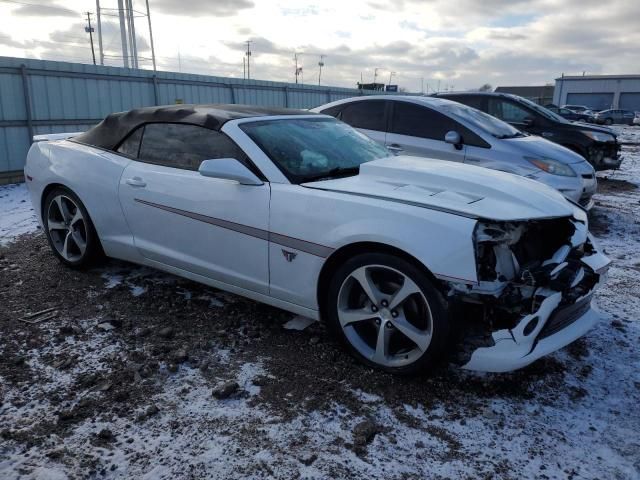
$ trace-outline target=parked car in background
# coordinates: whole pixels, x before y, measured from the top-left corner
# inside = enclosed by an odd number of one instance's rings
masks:
[[[449,100],[418,96],[387,96],[351,97],[317,107],[313,111],[331,115],[357,128],[396,154],[404,154],[471,164],[524,176],[539,181],[555,188],[568,198],[590,209],[597,184],[595,172],[592,166],[576,153],[539,137],[526,134],[498,119],[478,110]]]
[[[596,123],[601,124],[609,125],[616,124],[621,124],[632,125],[635,117],[635,112],[629,110],[619,109],[608,109],[610,110],[605,110],[595,113],[595,119]]]
[[[620,153],[621,147],[617,140],[616,134],[610,128],[571,122],[543,107],[519,96],[504,93],[486,92],[461,92],[459,93],[442,93],[433,95],[438,97],[453,100],[481,110],[507,122],[519,129],[545,138],[568,148],[580,154],[597,170],[617,169],[624,160]]]
[[[455,360],[468,369],[500,372],[520,368],[582,337],[600,319],[590,302],[610,263],[589,233],[586,213],[546,185],[521,177],[474,166],[409,157],[393,157],[385,148],[335,118],[301,111],[233,105],[178,105],[146,108],[111,115],[91,130],[72,138],[49,141],[46,135],[34,142],[27,156],[25,176],[34,209],[54,255],[67,267],[83,267],[102,254],[159,269],[312,318],[321,319],[357,359],[367,365],[400,374],[428,371],[452,349],[451,332],[464,347],[455,349]]]
[[[577,113],[591,114],[591,116],[594,112],[592,108],[582,105],[564,105],[560,108],[565,108],[573,111]]]
[[[547,109],[552,112],[568,120],[573,121],[581,121],[591,123],[595,121],[594,115],[590,111],[581,112],[577,112],[567,108],[556,107],[552,106],[548,106]],[[586,114],[585,112],[590,112]]]

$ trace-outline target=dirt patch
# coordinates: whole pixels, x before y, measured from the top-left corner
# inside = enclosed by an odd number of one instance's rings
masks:
[[[618,179],[607,176],[598,177],[598,194],[603,195],[610,194],[614,194],[622,192],[627,192],[635,190],[640,186],[634,183],[627,180],[622,179]]]

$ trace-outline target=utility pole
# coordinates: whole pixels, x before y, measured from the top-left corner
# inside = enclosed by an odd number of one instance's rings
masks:
[[[92,54],[93,64],[96,65],[95,50],[94,51],[93,37],[93,33],[94,29],[91,25],[91,20],[90,18],[91,14],[90,12],[86,12],[88,25],[89,26],[85,27],[85,32],[89,33]]]
[[[318,84],[320,87],[321,83],[321,77],[322,69],[324,65],[323,58],[326,56],[324,55],[320,55],[320,60],[318,63],[319,67],[319,71]]]
[[[156,62],[154,44],[152,30],[152,26],[151,22],[149,4],[149,0],[146,0],[146,6],[148,22],[150,40],[150,44],[152,57],[153,69],[155,73],[156,70]]]
[[[247,46],[246,59],[247,57],[247,79],[250,79],[250,60],[251,54],[250,45],[252,42],[253,41],[249,40],[245,42]]]
[[[96,0],[96,13],[97,27],[98,41],[99,51],[100,65],[104,65],[104,54],[102,37],[101,18],[100,0]]]
[[[246,56],[243,56],[243,79],[246,79]]]
[[[125,20],[125,13],[123,5],[123,0],[118,0],[118,9],[120,26],[121,40],[123,60],[123,64],[125,68],[129,68],[129,64],[127,44],[127,34]]]
[[[127,19],[129,37],[131,57],[131,67],[138,69],[138,63],[137,48],[135,34],[135,28],[132,4],[132,0],[125,0]]]
[[[294,52],[295,70],[295,83],[298,84],[298,77],[300,74],[302,70],[302,67],[299,68],[298,65],[298,56],[297,52]]]
[[[397,72],[390,71],[389,74],[389,81],[388,85],[391,85],[392,75],[393,77],[396,73]]]
[[[421,77],[421,92],[424,96],[425,91],[424,90],[424,77]]]

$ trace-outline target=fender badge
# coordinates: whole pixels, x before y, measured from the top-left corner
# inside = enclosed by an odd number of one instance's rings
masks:
[[[289,251],[282,249],[282,251],[283,255],[288,262],[291,262],[296,258],[297,254],[297,253]]]

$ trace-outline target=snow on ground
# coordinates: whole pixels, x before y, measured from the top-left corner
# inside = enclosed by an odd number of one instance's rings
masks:
[[[5,244],[21,235],[35,231],[38,227],[38,223],[31,205],[29,196],[25,184],[13,184],[5,186],[0,186],[0,245]]]
[[[592,229],[613,262],[607,282],[595,298],[604,319],[582,340],[542,361],[550,372],[530,370],[514,375],[483,375],[450,368],[441,378],[424,380],[423,402],[412,398],[393,405],[383,382],[364,386],[338,372],[334,384],[342,388],[328,408],[292,408],[292,415],[273,410],[261,400],[263,386],[281,375],[267,356],[239,362],[236,350],[212,344],[210,355],[238,385],[239,393],[220,400],[211,397],[212,377],[203,376],[202,367],[161,361],[146,399],[161,408],[151,413],[129,399],[120,415],[98,414],[51,435],[42,444],[20,443],[19,438],[35,425],[51,422],[51,411],[61,408],[51,402],[61,391],[72,387],[73,376],[100,371],[116,360],[125,358],[130,346],[107,330],[80,341],[67,337],[63,343],[42,345],[25,353],[29,367],[36,373],[36,381],[17,388],[0,386],[5,401],[0,403],[0,430],[11,429],[10,442],[0,449],[0,478],[58,478],[96,476],[103,478],[389,478],[445,478],[640,479],[640,350],[640,146],[627,146],[621,171],[598,173],[600,184],[592,217]],[[145,299],[158,288],[170,288],[182,302],[205,302],[213,312],[236,314],[242,310],[231,295],[218,292],[193,292],[168,275],[115,262],[100,270],[101,287],[87,286],[92,297],[126,288],[132,304]],[[0,241],[9,241],[36,228],[23,186],[0,187]],[[79,408],[92,399],[100,402],[102,389],[117,388],[100,382],[64,408]],[[62,371],[52,361],[67,350],[82,359]],[[640,142],[640,128],[617,127],[626,142]],[[455,398],[441,399],[433,390],[446,387],[438,382],[457,384]],[[74,325],[88,333],[101,319],[79,318]],[[58,325],[42,326],[44,338],[55,337]],[[305,385],[309,401],[314,398],[315,381],[310,377]],[[522,396],[506,392],[511,383],[527,389]],[[301,328],[307,321],[296,317],[286,327]],[[276,391],[283,398],[293,397],[294,392]],[[305,336],[314,325],[292,334]],[[142,383],[137,372],[131,388]],[[332,357],[320,353],[318,363]]]

